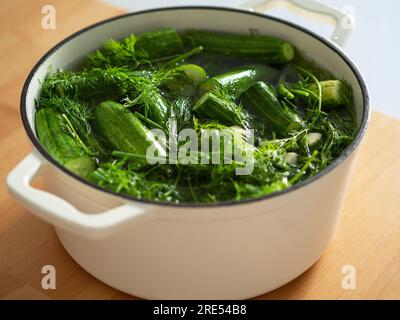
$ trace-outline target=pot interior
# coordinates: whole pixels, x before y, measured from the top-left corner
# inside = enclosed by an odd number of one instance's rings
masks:
[[[34,122],[34,101],[40,93],[40,83],[50,68],[54,69],[67,69],[76,66],[90,52],[100,47],[103,42],[111,38],[120,39],[132,33],[138,33],[165,27],[171,27],[181,30],[192,28],[208,30],[244,33],[248,33],[252,30],[264,35],[276,36],[287,40],[294,44],[304,55],[327,69],[339,78],[345,79],[352,86],[358,126],[367,115],[364,111],[366,92],[364,85],[357,71],[333,45],[329,46],[323,41],[305,30],[267,16],[248,12],[218,8],[199,8],[175,8],[155,10],[118,17],[83,30],[66,39],[50,51],[38,64],[33,73],[31,81],[27,84],[26,101],[20,101],[25,105],[27,118],[30,127],[35,133]]]
[[[337,78],[346,80],[352,87],[359,131],[354,140],[337,160],[322,172],[313,177],[310,181],[323,175],[328,171],[344,161],[358,145],[365,132],[369,116],[369,104],[367,90],[363,80],[357,69],[352,63],[338,48],[309,31],[287,22],[271,17],[260,14],[233,9],[204,7],[179,7],[177,8],[157,9],[125,15],[101,22],[78,32],[69,37],[57,45],[44,56],[33,69],[25,84],[21,99],[21,113],[25,128],[33,143],[47,159],[67,174],[75,183],[77,179],[83,182],[87,182],[61,167],[45,152],[36,136],[34,116],[35,112],[35,99],[40,95],[40,83],[44,78],[49,69],[68,69],[76,67],[88,53],[100,47],[104,41],[112,38],[121,39],[132,33],[139,33],[165,27],[172,27],[180,31],[192,28],[207,30],[243,33],[248,34],[251,30],[263,35],[268,35],[282,38],[291,42],[308,58],[313,60],[334,74]],[[81,183],[87,188],[97,192],[101,188],[96,188],[86,183]],[[300,183],[297,187],[307,183]]]

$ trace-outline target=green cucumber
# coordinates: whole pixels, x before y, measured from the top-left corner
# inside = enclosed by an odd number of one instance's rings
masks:
[[[165,151],[160,144],[155,138],[153,134],[143,124],[135,115],[122,105],[114,101],[105,101],[96,106],[94,113],[94,121],[96,129],[100,135],[102,135],[114,150],[142,155],[146,155],[148,148],[152,145],[156,148],[160,156],[165,156]]]
[[[71,135],[67,134],[65,128],[67,124],[65,122],[63,117],[57,112],[51,108],[42,108],[37,111],[35,117],[35,122],[36,130],[39,140],[48,153],[58,162],[73,172],[80,176],[85,177],[95,169],[95,161],[84,152],[76,140]]]
[[[187,97],[196,95],[198,85],[203,82],[207,79],[207,74],[205,70],[201,67],[197,65],[193,64],[184,64],[186,65],[181,65],[172,69],[173,74],[175,74],[173,78],[165,83],[168,90],[175,93],[175,94],[182,95]]]
[[[249,87],[257,81],[266,80],[274,80],[272,79],[278,75],[278,71],[273,68],[267,66],[259,65],[255,65],[253,66],[248,66],[240,67],[236,68],[229,72],[215,76],[202,83],[199,87],[199,94],[201,95],[206,92],[211,91],[219,87],[227,87],[234,96],[238,96],[245,91]]]
[[[166,100],[159,90],[153,90],[148,93],[146,97],[145,108],[145,116],[151,120],[159,124],[163,124],[167,121],[168,105]]]
[[[324,81],[320,81],[322,96],[322,106],[328,108],[332,108],[337,106],[350,104],[349,98],[351,95],[351,89],[348,84],[344,81],[338,80],[326,80]],[[311,91],[318,95],[318,88],[316,82],[307,86],[306,88]]]
[[[186,65],[181,65],[173,69],[179,72],[182,72],[188,79],[189,80],[197,85],[201,83],[207,79],[207,74],[205,70],[201,67],[199,65],[191,64],[184,64]]]
[[[203,31],[191,30],[182,35],[185,41],[192,46],[203,46],[205,52],[217,53],[218,54],[234,56],[239,56],[259,59],[268,64],[284,64],[292,61],[295,55],[295,51],[293,46],[289,42],[279,39],[273,37],[257,35],[240,35],[228,33],[220,33]]]
[[[50,98],[41,97],[36,101],[38,108],[50,108],[62,115],[67,123],[69,128],[69,132],[75,137],[78,142],[87,154],[99,158],[104,159],[107,154],[101,143],[94,134],[90,124],[90,120],[92,116],[92,109],[77,99],[71,99],[67,97],[61,98],[55,95]]]
[[[295,112],[287,108],[283,107],[277,98],[273,88],[271,85],[263,82],[256,82],[243,93],[242,97],[244,105],[247,108],[254,114],[259,117],[275,131],[282,133],[286,133],[292,130],[299,130],[303,125],[301,120]]]
[[[166,28],[158,30],[149,32],[142,33],[136,36],[135,50],[142,52],[145,52],[148,58],[152,60],[175,55],[179,54],[183,52],[183,44],[181,39],[178,33],[174,29],[170,28]]]
[[[239,91],[246,90],[250,85],[254,83],[256,75],[256,70],[251,67],[240,67],[226,73],[215,76],[209,79],[200,85],[199,90],[199,94],[211,91],[219,87],[226,87],[231,88],[231,91]]]
[[[207,92],[194,104],[193,110],[200,118],[207,119],[217,120],[221,123],[228,126],[234,125],[243,126],[244,119],[241,113],[238,109],[237,105],[230,101],[227,101],[220,98],[215,94],[211,92]]]

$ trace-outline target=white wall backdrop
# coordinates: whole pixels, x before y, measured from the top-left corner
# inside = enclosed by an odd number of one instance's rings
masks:
[[[320,1],[340,9],[354,12],[356,27],[345,49],[347,53],[359,67],[365,77],[370,90],[371,100],[373,108],[395,117],[400,118],[400,29],[400,0],[321,0]],[[124,8],[129,11],[135,11],[158,7],[182,5],[216,5],[238,7],[243,0],[167,0],[102,0],[108,3]],[[298,17],[282,9],[275,9],[268,14],[287,19],[315,31],[323,36],[329,36],[332,27],[321,25]]]

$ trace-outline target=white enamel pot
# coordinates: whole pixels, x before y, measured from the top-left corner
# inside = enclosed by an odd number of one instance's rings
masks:
[[[124,15],[95,24],[72,35],[51,49],[35,66],[24,85],[21,100],[21,113],[24,126],[33,146],[33,152],[14,168],[7,180],[9,190],[31,212],[54,226],[62,244],[71,256],[89,273],[113,287],[136,296],[153,299],[241,299],[256,296],[279,287],[300,275],[317,261],[335,234],[357,147],[364,136],[369,116],[369,104],[366,86],[358,70],[338,45],[292,23],[248,10],[211,7],[177,7],[151,10]],[[34,119],[34,99],[39,95],[40,83],[49,67],[66,69],[78,63],[86,54],[100,46],[105,40],[168,26],[181,30],[192,28],[247,33],[250,28],[262,33],[286,39],[305,52],[305,54],[351,84],[353,91],[359,129],[354,141],[346,149],[328,168],[313,177],[282,192],[254,200],[213,205],[167,205],[133,199],[100,189],[69,172],[53,160],[40,144],[35,134]],[[343,14],[310,1],[295,1],[299,4],[332,15],[338,20],[343,18]],[[340,44],[344,43],[350,31],[337,24],[333,40]],[[43,176],[46,191],[35,188],[30,184],[37,175]]]

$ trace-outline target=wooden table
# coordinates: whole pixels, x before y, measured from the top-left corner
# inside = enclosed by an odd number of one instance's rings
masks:
[[[318,263],[294,281],[279,289],[259,297],[261,299],[400,299],[400,121],[374,111],[367,136],[360,149],[343,213],[340,231],[337,238],[331,245]],[[73,0],[65,1],[52,1],[57,11],[57,29],[44,31],[41,27],[41,9],[48,1],[36,0],[27,1],[15,0],[2,3],[0,7],[0,67],[2,71],[0,78],[0,177],[3,182],[7,174],[31,149],[19,119],[19,97],[22,85],[29,71],[40,56],[58,41],[75,31],[91,23],[119,14],[120,10],[96,1]],[[7,194],[5,183],[0,184],[0,299],[129,299],[133,298],[98,281],[79,267],[68,255],[60,244],[52,227],[29,213]],[[57,289],[48,291],[41,289],[41,267],[47,264],[55,265],[57,272]],[[344,290],[341,285],[343,276],[342,267],[350,264],[356,268],[356,289]]]

